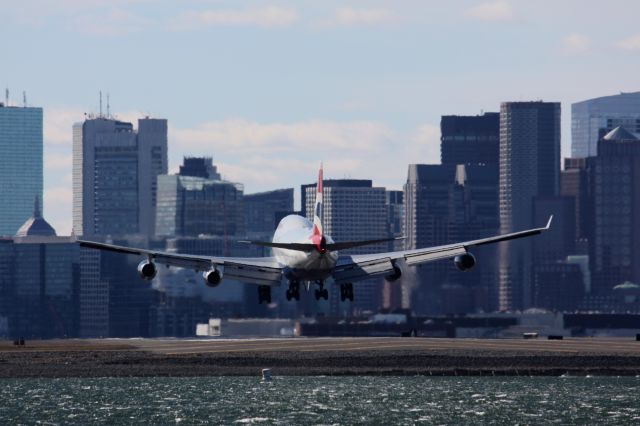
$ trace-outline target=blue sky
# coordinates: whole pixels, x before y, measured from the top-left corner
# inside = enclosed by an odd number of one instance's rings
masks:
[[[477,114],[483,111],[497,111],[501,101],[526,100],[560,101],[563,109],[563,155],[570,155],[570,103],[593,97],[638,90],[640,63],[640,30],[637,25],[640,2],[630,0],[594,1],[503,0],[491,1],[354,1],[82,0],[0,2],[0,55],[0,85],[10,88],[12,102],[21,103],[23,89],[31,105],[45,108],[45,215],[61,235],[71,232],[71,124],[83,120],[83,113],[98,111],[98,92],[110,93],[111,111],[121,119],[134,120],[145,115],[169,119],[170,170],[175,171],[184,155],[210,155],[226,178],[244,183],[247,193],[312,182],[319,162],[323,160],[327,178],[372,178],[377,185],[400,189],[406,179],[407,164],[439,162],[439,118],[445,114]]]

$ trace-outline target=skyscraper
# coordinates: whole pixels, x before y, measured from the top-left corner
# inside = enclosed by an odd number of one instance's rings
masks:
[[[617,285],[627,280],[636,283],[640,283],[640,264],[637,260],[640,255],[640,140],[622,127],[618,127],[607,134],[599,143],[598,154],[591,169],[594,190],[593,197],[594,202],[593,233],[590,257],[593,292],[600,294],[607,294]]]
[[[73,232],[79,236],[121,236],[137,234],[147,236],[153,235],[155,228],[155,209],[157,193],[157,175],[167,174],[167,121],[163,119],[153,119],[147,118],[138,120],[138,132],[135,131],[132,124],[98,116],[73,125]]]
[[[27,107],[10,107],[0,103],[0,235],[12,236],[31,214],[35,198],[42,200],[43,192],[43,113],[42,108]]]
[[[474,116],[441,116],[441,164],[497,164],[499,157],[499,112],[487,112],[482,115]]]
[[[617,95],[607,96],[586,100],[572,104],[572,157],[579,157],[583,158],[597,155],[597,150],[600,128],[609,131],[618,126],[622,126],[632,133],[640,133],[640,91],[632,93],[621,93]]]
[[[207,173],[205,177],[197,171],[207,169],[211,171],[215,170],[210,159],[201,159],[207,167],[198,167],[194,168],[189,166],[193,159],[186,159],[179,175],[162,175],[158,177],[157,235],[170,237],[183,236],[213,235],[220,236],[244,235],[245,219],[244,215],[243,194],[244,188],[242,184],[219,180],[217,172]]]
[[[513,232],[533,226],[534,201],[536,197],[557,196],[559,189],[560,163],[560,103],[538,102],[505,102],[501,104],[500,121],[500,157],[499,190],[500,218],[501,233]],[[527,240],[499,245],[499,309],[521,309],[530,307],[532,300],[531,278],[532,250],[531,241]]]
[[[323,205],[324,233],[330,235],[336,242],[345,241],[356,241],[389,238],[386,209],[386,192],[384,187],[374,187],[371,180],[341,179],[332,180],[328,179],[323,181]],[[352,307],[357,310],[371,310],[376,311],[382,304],[382,279],[374,279],[360,282],[354,285],[355,296]],[[313,220],[316,184],[302,186],[305,204],[301,206],[304,213],[309,220]],[[340,253],[349,254],[361,253],[360,254],[381,252],[387,249],[386,242],[343,251]],[[334,315],[339,313],[339,290],[329,291],[330,303],[330,310]]]
[[[442,245],[494,235],[498,227],[498,200],[495,165],[409,165],[408,178],[405,187],[405,249],[412,249]],[[475,248],[474,253],[478,259],[478,265],[472,270],[464,274],[457,270],[451,261],[432,262],[406,272],[415,275],[418,287],[411,290],[411,305],[416,312],[422,314],[435,314],[467,312],[491,309],[489,297],[494,292],[492,284],[495,280],[494,247]],[[464,293],[466,297],[448,298],[452,303],[447,305],[442,302],[446,295],[454,291],[459,295]]]
[[[244,207],[246,222],[246,231],[248,235],[263,236],[270,239],[277,225],[277,219],[293,211],[294,197],[294,188],[286,188],[266,192],[244,195]]]

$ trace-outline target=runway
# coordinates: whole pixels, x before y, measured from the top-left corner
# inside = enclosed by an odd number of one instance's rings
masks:
[[[630,338],[566,338],[562,340],[530,339],[499,339],[425,338],[397,338],[393,337],[373,338],[298,338],[276,339],[218,339],[196,340],[168,339],[149,339],[124,341],[140,350],[169,355],[181,354],[275,352],[331,352],[352,351],[367,352],[404,351],[420,353],[428,352],[433,353],[440,351],[489,352],[523,352],[527,353],[538,352],[578,354],[626,354],[640,356],[640,343]]]
[[[27,341],[25,346],[16,346],[9,342],[0,342],[0,377],[95,377],[200,376],[257,375],[262,368],[271,368],[275,375],[478,375],[484,376],[507,375],[640,375],[640,343],[631,338],[568,338],[561,341],[541,339],[475,339],[360,337],[352,338],[206,339],[78,339],[43,341]]]

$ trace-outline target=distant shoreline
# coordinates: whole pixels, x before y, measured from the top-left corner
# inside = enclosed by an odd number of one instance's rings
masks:
[[[430,339],[419,339],[349,339],[261,340],[229,342],[167,340],[131,342],[121,341],[81,341],[28,342],[25,347],[16,347],[6,343],[0,344],[0,378],[143,377],[244,376],[259,376],[262,368],[271,368],[273,376],[344,376],[365,375],[404,376],[408,375],[445,376],[640,376],[640,343],[619,343],[619,351],[613,343],[591,341],[588,350],[580,351],[579,341],[568,342],[564,347],[561,343],[523,343],[520,350],[521,340],[489,341]],[[370,344],[373,349],[354,349],[355,345]],[[168,353],[177,350],[192,351],[183,353]],[[329,349],[312,349],[321,346]],[[479,347],[490,345],[490,349]],[[434,347],[425,349],[426,344]]]

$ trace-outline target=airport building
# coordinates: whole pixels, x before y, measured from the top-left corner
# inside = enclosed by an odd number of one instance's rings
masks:
[[[13,107],[0,102],[0,201],[0,235],[13,236],[32,211],[34,199],[43,200],[43,108],[31,107]]]
[[[572,118],[572,144],[571,153],[573,158],[583,158],[597,156],[598,142],[600,137],[599,130],[604,129],[608,132],[619,126],[623,126],[632,133],[640,133],[640,91],[631,93],[621,93],[617,95],[607,96],[586,100],[572,104],[571,114]]]
[[[164,174],[158,177],[158,194],[156,235],[162,237],[191,236],[205,235],[226,236],[243,235],[245,231],[245,222],[243,198],[244,188],[242,184],[220,180],[220,175],[215,171],[210,158],[200,158],[201,167],[195,168],[190,164],[196,161],[192,159],[185,159],[185,163],[181,169],[180,174],[174,175]],[[199,172],[203,170],[211,170],[204,174]]]
[[[75,235],[84,237],[141,235],[149,237],[154,236],[155,224],[155,208],[157,200],[157,175],[167,174],[167,120],[146,118],[138,120],[137,132],[130,123],[99,116],[73,125],[73,230]]]
[[[505,102],[501,104],[500,121],[500,162],[499,183],[500,233],[508,233],[530,228],[534,226],[544,226],[545,223],[534,223],[534,203],[537,197],[552,197],[558,195],[560,182],[560,103],[539,102]],[[532,306],[532,241],[527,239],[499,245],[499,275],[498,306],[500,310],[526,309]]]

